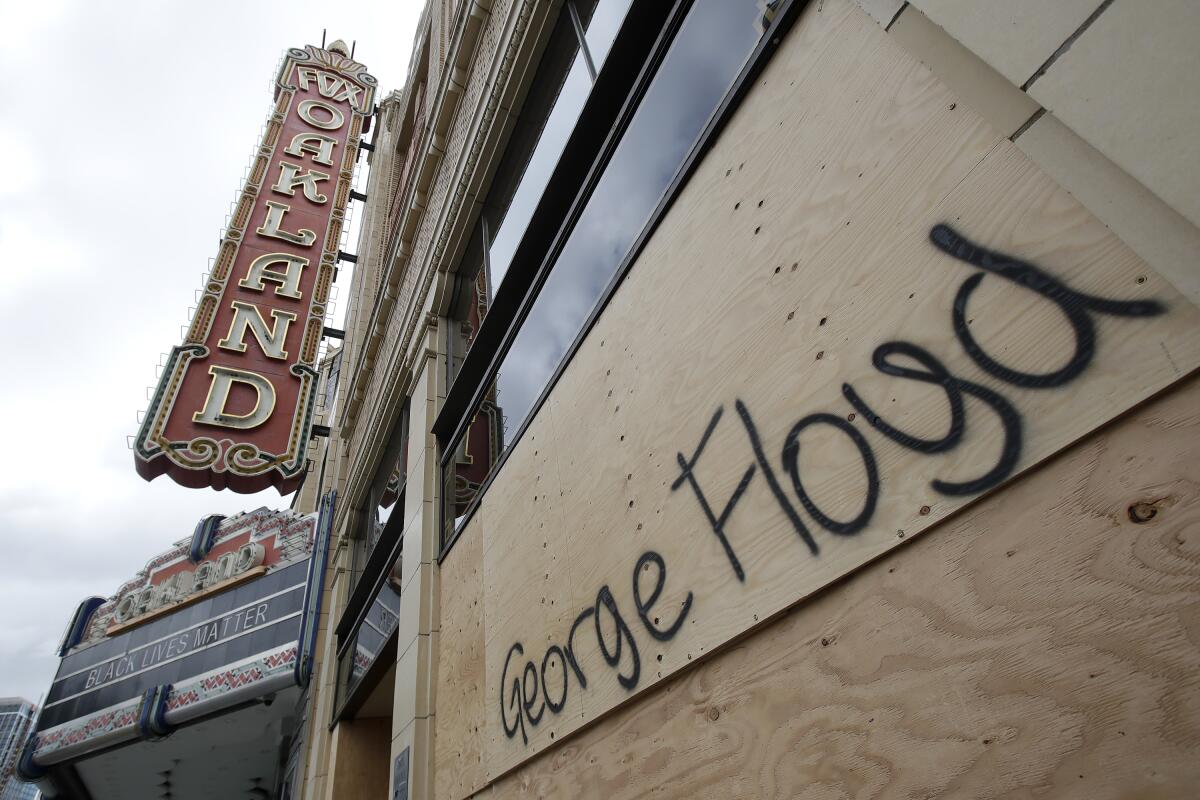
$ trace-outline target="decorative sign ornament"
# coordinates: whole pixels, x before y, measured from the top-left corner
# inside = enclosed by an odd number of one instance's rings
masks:
[[[313,547],[315,517],[288,511],[270,511],[264,507],[227,518],[217,516],[204,518],[192,538],[179,541],[170,549],[153,558],[132,579],[121,585],[115,594],[90,610],[78,639],[69,645],[92,644],[159,611],[179,607],[210,592],[218,592],[240,576],[248,576],[257,566],[269,570],[309,555]]]
[[[148,481],[164,473],[183,486],[254,492],[273,485],[284,495],[297,489],[304,472],[306,449],[315,412],[317,384],[316,362],[360,140],[372,112],[376,82],[361,64],[349,58],[340,40],[327,48],[288,49],[276,83],[275,106],[183,344],[173,348],[134,444],[137,472]]]

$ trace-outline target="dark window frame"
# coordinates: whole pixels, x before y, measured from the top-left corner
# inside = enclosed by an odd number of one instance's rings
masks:
[[[362,577],[352,590],[335,631],[339,651],[351,639],[366,616],[374,600],[382,589],[396,558],[400,558],[403,542],[403,514],[389,519],[364,568]]]
[[[391,631],[370,665],[351,690],[344,695],[340,703],[336,705],[327,729],[332,730],[341,720],[353,718],[390,668],[395,664],[398,654],[398,628]],[[339,647],[339,651],[333,660],[336,671],[334,685],[335,703],[339,695],[343,677],[341,673],[341,660],[344,655],[344,648]]]
[[[406,474],[401,477],[396,502],[399,506],[386,522],[378,539],[370,549],[359,573],[355,579],[356,565],[352,563],[348,575],[355,580],[334,631],[336,639],[335,662],[339,662],[346,651],[356,640],[358,632],[402,553],[405,516],[404,500],[407,488],[407,459],[405,455]],[[411,402],[410,396],[402,402],[399,416],[393,421],[388,445],[376,469],[358,525],[362,536],[367,536],[374,525],[380,496],[388,478],[401,456],[401,451],[409,449],[411,434],[409,421]],[[372,665],[337,707],[331,725],[354,710],[365,697],[364,688],[372,685],[370,680],[375,673],[375,667],[389,646],[393,647],[396,631],[392,631]],[[341,673],[335,676],[335,698],[340,690]]]
[[[678,0],[636,82],[626,97],[570,209],[553,238],[553,244],[527,281],[521,281],[522,294],[513,313],[497,315],[495,305],[486,318],[494,322],[490,329],[484,322],[476,338],[476,345],[484,344],[481,353],[491,354],[485,369],[467,371],[469,352],[433,428],[443,452],[440,464],[443,475],[458,442],[465,434],[478,408],[560,252],[655,74],[692,4],[691,0]],[[445,502],[441,511],[439,563],[445,558],[471,520],[491,484],[632,267],[649,240],[708,151],[712,149],[721,133],[810,0],[784,0],[771,5],[776,13],[731,86],[692,145],[678,170],[541,392],[453,530],[446,536]],[[562,201],[560,184],[553,187],[559,191],[552,196],[551,186],[559,176],[557,168],[538,206],[537,214],[548,201]],[[459,400],[466,390],[455,391],[469,373],[475,381],[469,403]],[[527,243],[524,238],[516,251],[520,253]],[[577,127],[583,123],[586,105]],[[605,62],[624,61],[619,57]]]
[[[458,371],[431,429],[441,442],[455,438],[469,425],[469,418],[487,391],[485,379],[496,371],[503,356],[501,348],[507,346],[523,318],[519,317],[532,290],[536,294],[533,284],[541,272],[542,260],[563,229],[574,225],[562,211],[581,191],[590,194],[590,188],[580,189],[591,178],[593,162],[610,135],[612,124],[642,70],[643,59],[621,57],[627,53],[651,52],[667,18],[683,16],[677,11],[681,6],[690,7],[692,0],[678,0],[670,9],[665,2],[632,3],[565,146],[526,227],[503,280],[496,288],[492,302]],[[582,210],[581,203],[570,205],[576,216]]]
[[[610,159],[694,1],[677,0],[673,5],[632,2],[611,46],[590,93],[512,257],[508,271],[450,389],[432,429],[443,451],[439,464],[440,478],[444,480],[449,464],[478,411],[508,351]],[[465,526],[507,454],[537,410],[537,404],[500,455],[451,536],[446,536],[447,495],[443,486],[443,502],[439,512],[439,559]]]

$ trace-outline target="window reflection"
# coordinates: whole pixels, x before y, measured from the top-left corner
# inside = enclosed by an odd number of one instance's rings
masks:
[[[365,567],[390,520],[394,517],[402,525],[404,516],[404,500],[408,465],[410,404],[407,399],[396,422],[388,448],[372,482],[367,506],[364,510],[361,531],[354,541],[351,563],[353,579],[351,591],[362,577]]]
[[[456,525],[466,512],[505,447],[502,411],[495,401],[496,388],[493,382],[473,417],[465,435],[460,439],[453,458],[447,463],[443,483],[445,489],[446,519]]]
[[[589,16],[584,17],[585,10],[580,7],[580,15],[584,20],[586,42],[593,62],[597,71],[601,69],[622,22],[631,4],[631,0],[601,0]]]
[[[379,540],[384,529],[393,516],[397,516],[402,523],[408,463],[409,437],[409,404],[406,400],[397,425],[400,429],[398,433],[396,447],[398,451],[385,462],[385,466],[377,476],[373,494],[376,499],[374,519],[368,552],[372,549]]]
[[[699,0],[684,24],[532,308],[502,364],[498,377],[497,401],[505,410],[505,432],[510,435],[520,426],[664,192],[687,153],[719,103],[759,36],[755,23],[760,15],[754,1]]]
[[[585,103],[592,83],[584,59],[577,53],[565,80],[559,98],[547,120],[537,147],[529,161],[508,210],[489,248],[489,259],[494,282],[497,286],[507,273],[514,252],[529,222],[530,218]]]
[[[331,417],[339,379],[343,351],[340,347],[328,361],[328,366],[324,391],[323,407],[327,420]]]
[[[463,438],[456,443],[457,457],[448,463],[445,478],[447,536],[452,534],[496,460],[525,420],[606,287],[762,34],[763,12],[757,0],[696,0],[630,123],[507,354],[484,401]],[[549,154],[542,164],[541,141],[529,163],[503,225],[487,251],[493,281],[498,285],[569,132],[556,130],[552,113],[542,136]],[[590,19],[585,37],[599,68],[629,4],[627,0],[601,1]],[[487,467],[481,470],[477,460],[472,461],[469,479],[459,467],[476,441],[487,441]],[[576,73],[587,68],[574,62],[563,92]],[[573,125],[579,110],[568,115]]]
[[[631,0],[571,0],[560,13],[515,126],[457,273],[450,315],[452,321],[448,365],[448,383],[452,383],[498,288],[508,271],[517,248],[590,93],[593,82],[570,12],[572,8],[582,27],[592,63],[599,69],[629,8]]]
[[[480,223],[469,243],[460,269],[455,277],[454,292],[450,321],[448,355],[448,379],[452,381],[457,374],[463,359],[473,342],[490,304],[491,290],[483,247],[486,224]]]
[[[342,646],[338,661],[338,707],[342,706],[346,700],[355,690],[368,670],[379,656],[397,626],[400,607],[400,586],[398,576],[399,570],[398,565],[394,575],[390,576],[349,641]]]
[[[399,516],[403,516],[403,494],[405,487],[406,458],[401,458],[389,476],[379,500],[376,509],[375,518],[368,551],[374,548],[381,536],[383,531],[395,511]]]
[[[587,63],[589,59],[596,70],[600,69],[630,5],[630,0],[602,0],[598,3],[575,3],[588,51],[576,53],[556,104],[547,121],[536,149],[529,161],[502,225],[498,229],[489,251],[494,284],[498,286],[507,272],[514,252],[585,103],[593,82]]]
[[[451,306],[447,364],[448,382],[452,382],[476,336],[498,286],[509,269],[515,251],[589,95],[594,79],[588,68],[588,59],[598,69],[603,63],[630,4],[630,0],[571,0],[560,14],[480,216],[457,272]],[[458,518],[478,491],[504,447],[502,413],[496,401],[496,386],[490,387],[464,435],[444,478],[447,518]],[[577,29],[582,29],[589,54],[581,49]]]

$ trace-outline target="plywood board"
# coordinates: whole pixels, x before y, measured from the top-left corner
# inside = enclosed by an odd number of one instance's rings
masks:
[[[554,726],[539,723],[550,716],[582,722],[582,700],[580,691],[551,691],[549,708],[537,703],[543,678],[559,679],[558,687],[568,666],[561,649],[552,651],[559,631],[569,628],[578,609],[562,600],[561,581],[572,569],[568,527],[578,514],[566,514],[555,449],[559,440],[553,433],[552,417],[547,415],[536,418],[523,435],[526,457],[514,464],[512,479],[492,484],[484,511],[483,557],[485,622],[485,702],[496,709],[502,694],[519,712],[506,714],[485,725],[485,752],[496,753],[510,739],[536,750],[550,745],[560,733]],[[520,531],[519,535],[491,537],[485,534],[493,525],[496,530]]]
[[[485,780],[493,780],[690,664],[977,500],[1200,365],[1199,312],[997,132],[954,101],[952,94],[853,5],[833,0],[809,8],[665,220],[484,498],[477,535],[483,540]],[[561,711],[545,706],[566,687]],[[461,540],[444,564],[463,556]]]
[[[907,547],[898,549],[746,640],[661,686],[638,701],[495,783],[490,797],[720,798],[927,798],[1189,798],[1200,781],[1200,647],[1193,632],[1200,599],[1200,381],[1194,380],[1085,441]]]
[[[912,55],[926,65],[964,103],[1002,134],[1011,136],[1025,125],[1039,109],[1039,105],[977,54],[949,34],[913,6],[908,5],[887,31]]]
[[[854,0],[858,6],[868,14],[877,23],[886,29],[905,5],[905,0]]]
[[[484,785],[482,733],[486,723],[484,684],[484,616],[482,562],[483,538],[482,534],[483,514],[476,514],[465,529],[459,544],[459,557],[446,562],[441,572],[443,622],[437,678],[437,694],[444,704],[434,719],[436,727],[434,765],[435,797],[465,797]]]
[[[1014,141],[1017,146],[1091,211],[1121,239],[1193,303],[1200,303],[1200,230],[1149,190],[1118,167],[1050,113],[1043,115]]]

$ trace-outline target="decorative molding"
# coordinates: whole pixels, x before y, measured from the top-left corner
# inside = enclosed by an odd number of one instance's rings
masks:
[[[279,552],[282,556],[269,567],[282,566],[310,553],[313,545],[314,515],[300,515],[290,511],[273,511],[263,507],[224,519],[213,539],[213,549],[242,536],[247,536],[247,541],[265,543],[270,538],[270,550]],[[155,583],[155,578],[162,570],[189,560],[191,536],[175,543],[172,548],[153,558],[131,579],[120,586],[117,591],[92,613],[79,647],[89,647],[112,633],[109,628],[113,620],[117,605],[123,597]],[[175,611],[187,602],[186,597],[183,602],[164,607],[163,612]]]
[[[235,665],[218,669],[199,677],[175,686],[166,704],[168,721],[177,722],[190,716],[181,713],[184,709],[202,703],[207,706],[217,699],[280,675],[287,675],[290,681],[298,653],[297,643],[291,643],[275,650],[256,655]],[[206,708],[205,713],[213,709]]]
[[[71,721],[39,733],[34,751],[34,762],[45,765],[65,760],[78,752],[136,737],[138,733],[138,723],[142,707],[143,697],[139,696],[130,700]]]

